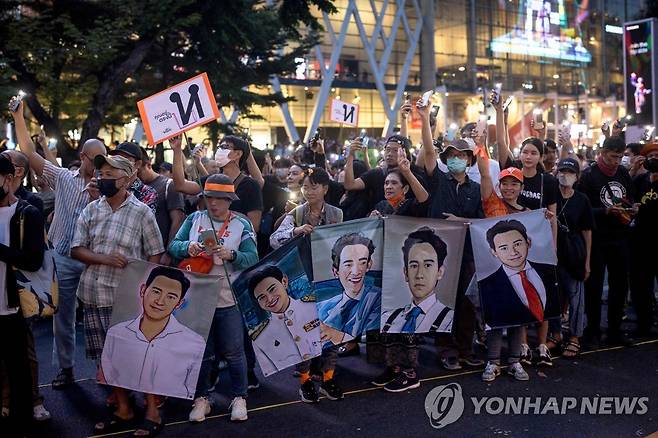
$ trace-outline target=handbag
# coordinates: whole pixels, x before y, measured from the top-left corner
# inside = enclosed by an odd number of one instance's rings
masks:
[[[213,266],[213,262],[212,258],[204,255],[200,255],[202,256],[190,257],[183,260],[177,265],[178,269],[196,273],[208,274],[211,270]]]
[[[55,267],[54,250],[50,244],[44,228],[44,244],[46,248],[44,252],[42,267],[37,272],[31,272],[15,268],[14,269],[17,284],[21,310],[25,319],[32,320],[53,316],[57,312],[59,297],[59,293]],[[21,211],[20,222],[20,247],[22,250],[24,234],[24,217]]]

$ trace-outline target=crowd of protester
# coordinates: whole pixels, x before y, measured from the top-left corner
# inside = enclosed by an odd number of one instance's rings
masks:
[[[475,122],[464,125],[455,139],[435,135],[435,121],[422,101],[402,105],[400,132],[387,138],[382,146],[372,145],[380,158],[371,164],[363,139],[357,136],[343,151],[335,141],[331,146],[341,158],[329,162],[323,139],[316,138],[289,153],[284,149],[256,157],[248,141],[238,136],[224,136],[210,160],[201,144],[188,153],[182,137],[169,140],[174,162],[152,163],[150,152],[133,142],[124,142],[109,150],[99,139],[89,139],[79,146],[80,161],[69,168],[61,167],[46,147],[38,148],[41,138],[29,136],[21,102],[13,115],[19,148],[0,153],[0,329],[5,334],[0,356],[3,387],[2,416],[16,419],[18,425],[51,418],[38,389],[38,365],[32,328],[21,315],[14,269],[38,271],[44,258],[43,231],[46,227],[54,251],[59,287],[59,308],[53,319],[53,357],[60,370],[51,387],[63,391],[75,384],[76,310],[82,308],[86,357],[99,363],[121,273],[130,258],[170,266],[202,252],[197,229],[212,220],[218,229],[230,227],[232,237],[213,250],[213,257],[239,270],[252,266],[265,255],[296,236],[311,234],[316,227],[372,216],[398,215],[463,221],[543,209],[551,227],[558,258],[558,281],[562,299],[562,318],[532,326],[485,331],[477,307],[466,292],[476,269],[469,235],[466,239],[458,284],[455,322],[451,334],[430,335],[436,345],[437,365],[451,371],[469,367],[483,367],[482,380],[490,382],[500,375],[503,339],[507,339],[507,372],[516,380],[529,380],[527,366],[552,366],[554,357],[577,358],[582,348],[597,348],[603,340],[609,345],[629,345],[633,339],[621,329],[628,308],[634,308],[636,339],[653,335],[657,265],[649,254],[658,242],[653,228],[658,221],[658,142],[625,144],[620,124],[602,133],[606,138],[593,162],[583,158],[567,138],[546,139],[546,126],[531,125],[533,135],[518,145],[511,144],[501,97],[489,99],[496,113],[495,136],[477,130]],[[212,394],[221,368],[227,368],[230,381],[231,421],[247,420],[247,394],[260,386],[254,351],[226,277],[218,287],[217,302],[189,420],[202,422],[212,410]],[[381,375],[372,376],[372,384],[396,393],[420,386],[417,374],[420,335],[368,332],[364,339],[369,359],[381,363]],[[295,366],[301,401],[318,402],[320,394],[334,401],[344,397],[335,368],[341,357],[361,354],[357,340],[324,350],[322,356]],[[95,433],[109,433],[137,423],[135,436],[154,436],[162,427],[161,407],[165,398],[146,394],[145,419],[136,423],[129,390],[111,387],[106,401],[115,411],[95,424]],[[413,150],[406,126],[413,110],[421,120],[421,147]],[[603,334],[601,316],[605,281],[607,285],[607,330]],[[32,174],[34,191],[25,189],[24,181]]]

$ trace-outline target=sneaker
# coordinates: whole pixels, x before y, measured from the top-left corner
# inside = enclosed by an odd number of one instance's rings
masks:
[[[74,383],[73,368],[61,368],[57,376],[52,382],[52,388],[56,390],[60,390],[64,389],[68,387]]]
[[[395,393],[417,388],[420,386],[420,382],[415,372],[410,373],[406,372],[400,372],[396,379],[395,379],[384,386],[384,390]]]
[[[45,421],[51,419],[51,415],[49,411],[46,410],[43,404],[39,404],[33,407],[33,417],[35,421]]]
[[[498,376],[501,374],[501,370],[498,364],[491,362],[488,362],[482,375],[482,380],[486,382],[490,382],[494,380]]]
[[[509,365],[508,370],[507,368],[507,373],[512,376],[517,380],[521,381],[525,381],[529,380],[529,376],[527,372],[523,368],[519,361]]]
[[[441,358],[441,363],[444,368],[448,370],[453,371],[462,369],[462,368],[457,357],[449,357],[447,358]]]
[[[465,357],[460,357],[458,362],[466,365],[470,367],[478,367],[484,365],[485,363],[483,360],[479,359],[473,354],[472,354]]]
[[[339,400],[345,398],[342,390],[337,384],[334,378],[328,380],[323,382],[320,386],[319,392],[330,400],[334,401]]]
[[[248,390],[254,390],[259,388],[260,387],[260,383],[253,370],[249,370],[248,373]]]
[[[231,414],[230,421],[246,421],[248,418],[247,408],[246,401],[243,397],[235,397],[231,403],[229,408],[231,409]]]
[[[299,390],[300,397],[302,402],[307,403],[317,403],[319,400],[319,398],[315,385],[311,379],[307,379],[301,386]]]
[[[383,374],[382,374],[371,381],[373,385],[378,387],[382,387],[386,385],[394,380],[400,375],[401,371],[397,371],[393,368],[387,367]]]
[[[201,422],[205,420],[207,415],[210,413],[211,409],[210,403],[207,397],[199,397],[194,400],[193,408],[189,415],[189,422]]]
[[[520,363],[523,364],[528,365],[532,365],[532,352],[527,344],[521,344]]]
[[[538,347],[538,354],[537,365],[540,366],[552,366],[553,364],[551,355],[549,350],[545,344],[540,344]]]

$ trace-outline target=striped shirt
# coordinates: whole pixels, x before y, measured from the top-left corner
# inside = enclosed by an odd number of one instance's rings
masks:
[[[65,168],[58,167],[47,161],[44,166],[43,176],[55,193],[55,202],[53,219],[49,231],[49,238],[58,254],[66,256],[70,255],[70,246],[74,233],[78,217],[87,204],[92,200],[85,188],[87,184],[78,170],[70,171]]]
[[[120,254],[129,259],[145,260],[149,257],[163,253],[164,249],[162,238],[154,214],[150,208],[130,194],[117,210],[113,211],[104,196],[88,205],[79,216],[71,248],[83,247],[97,254],[107,255]],[[99,307],[109,307],[113,305],[115,292],[122,274],[122,269],[100,264],[87,265],[81,276],[77,293],[83,304]]]

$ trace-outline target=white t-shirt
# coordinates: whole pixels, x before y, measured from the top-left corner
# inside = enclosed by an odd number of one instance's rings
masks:
[[[7,207],[0,207],[0,243],[9,246],[10,244],[10,221],[15,213],[17,205],[16,201],[14,204]],[[0,315],[10,315],[18,312],[18,307],[10,308],[8,307],[8,303],[6,279],[6,273],[7,269],[12,269],[0,260]]]

